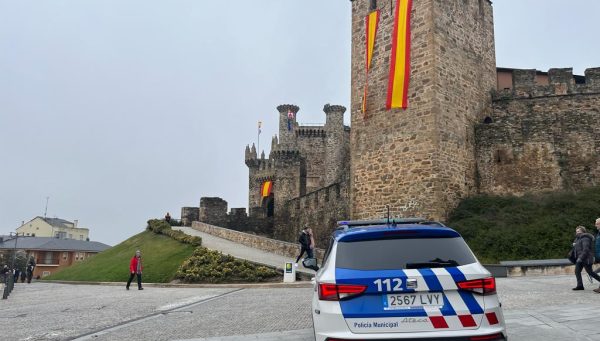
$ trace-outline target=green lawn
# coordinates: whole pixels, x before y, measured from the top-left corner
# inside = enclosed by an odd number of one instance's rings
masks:
[[[93,281],[114,282],[122,282],[127,280],[129,275],[129,262],[137,249],[142,250],[143,267],[143,282],[166,283],[174,279],[176,272],[185,259],[189,258],[196,247],[188,244],[181,243],[163,235],[158,235],[148,231],[144,231],[105,251],[52,275],[45,278],[51,280]]]

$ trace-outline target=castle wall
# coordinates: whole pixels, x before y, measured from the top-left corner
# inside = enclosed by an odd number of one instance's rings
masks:
[[[227,224],[227,202],[221,198],[215,197],[202,197],[200,200],[199,211],[199,215],[198,220],[213,225],[219,226],[223,226]]]
[[[200,222],[229,229],[261,235],[271,236],[273,232],[273,218],[269,218],[262,216],[249,216],[244,208],[232,208],[228,214],[227,209],[227,202],[221,198],[215,197],[202,197],[200,201],[200,207],[195,209],[199,212],[198,218],[190,221],[184,224],[186,226],[191,226],[194,221]],[[193,207],[187,207],[181,210],[189,212],[193,211]],[[189,215],[187,219],[193,219]]]
[[[326,133],[322,126],[299,126],[296,130],[297,145],[301,155],[308,161],[306,164],[306,192],[310,192],[322,187],[324,186],[325,170],[325,161]]]
[[[349,215],[349,191],[348,182],[333,184],[287,202],[280,208],[282,216],[287,217],[285,221],[276,221],[274,229],[274,238],[291,242],[297,242],[299,233],[301,232],[303,226],[307,224],[312,228],[315,236],[315,242],[319,248],[326,248],[328,244],[330,236],[338,221],[347,219]]]
[[[477,161],[480,192],[494,194],[518,194],[554,190],[577,190],[600,183],[600,129],[597,125],[600,119],[600,68],[586,70],[586,84],[575,84],[571,69],[550,69],[548,85],[539,85],[535,80],[535,70],[515,70],[513,77],[513,91],[499,92],[493,104],[493,112],[488,120],[489,124],[479,124],[476,129],[477,145]]]
[[[434,34],[435,45],[433,51],[435,68],[434,75],[436,86],[434,92],[435,132],[438,146],[433,166],[434,182],[434,190],[439,211],[434,214],[435,218],[444,220],[447,214],[464,198],[476,193],[476,174],[474,125],[483,119],[491,104],[491,91],[497,88],[493,16],[492,4],[486,0],[449,1],[438,0],[433,2]]]
[[[199,207],[182,207],[181,212],[181,221],[184,227],[185,226],[191,226],[192,222],[195,221],[199,221]]]
[[[442,220],[462,197],[475,191],[474,124],[491,101],[490,90],[496,87],[492,8],[490,2],[475,0],[453,1],[438,0],[413,2],[412,19],[411,77],[408,96],[409,106],[407,110],[385,108],[389,75],[389,65],[394,17],[387,4],[381,7],[381,16],[369,79],[369,95],[367,99],[368,118],[364,119],[360,109],[362,92],[365,81],[365,45],[364,18],[368,14],[370,1],[358,0],[353,2],[352,43],[351,170],[351,215],[353,219],[382,217],[386,211],[386,205],[390,205],[391,214],[395,216],[423,216]]]

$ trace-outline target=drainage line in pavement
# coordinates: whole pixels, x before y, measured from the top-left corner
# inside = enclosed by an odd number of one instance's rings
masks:
[[[119,323],[118,324],[107,327],[91,332],[70,338],[66,339],[70,341],[83,340],[90,339],[95,336],[100,336],[97,334],[105,334],[110,331],[119,329],[127,325],[141,322],[145,320],[157,317],[160,315],[165,315],[171,312],[184,308],[196,305],[202,304],[225,297],[246,289],[240,288],[229,292],[212,297],[204,299],[177,307],[171,309],[165,310],[160,311]]]

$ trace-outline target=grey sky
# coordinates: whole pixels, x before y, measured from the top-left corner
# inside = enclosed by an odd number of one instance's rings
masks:
[[[22,1],[0,1],[0,221],[0,234],[12,231],[23,221],[44,213],[45,197],[49,196],[48,216],[80,221],[81,226],[89,227],[92,239],[113,245],[143,229],[148,218],[163,216],[167,211],[179,218],[181,206],[197,206],[201,196],[220,196],[229,202],[229,208],[247,206],[247,169],[243,162],[245,145],[256,141],[256,121],[263,121],[261,148],[268,147],[277,127],[276,105],[290,102],[301,107],[297,120],[304,123],[324,123],[323,104],[328,103],[350,106],[350,1],[344,0],[124,1],[120,0]],[[573,67],[581,75],[586,67],[600,66],[597,15],[600,11],[599,1],[519,0],[495,0],[497,66],[525,68]]]

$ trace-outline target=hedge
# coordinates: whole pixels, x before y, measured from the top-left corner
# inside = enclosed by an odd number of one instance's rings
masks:
[[[160,234],[168,236],[180,242],[196,246],[202,246],[202,238],[197,236],[192,236],[188,235],[181,231],[175,230],[172,229],[170,224],[163,220],[156,219],[148,220],[147,230],[151,231],[157,234]]]

